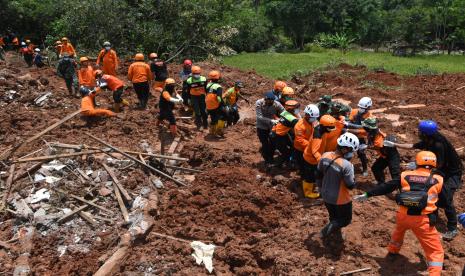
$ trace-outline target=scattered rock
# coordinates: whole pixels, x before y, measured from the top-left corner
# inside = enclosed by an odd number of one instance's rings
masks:
[[[110,195],[112,192],[113,191],[105,187],[101,187],[99,190],[99,193],[100,195],[105,197],[106,196]]]
[[[453,119],[449,120],[449,126],[451,127],[455,127],[457,125],[457,121]]]

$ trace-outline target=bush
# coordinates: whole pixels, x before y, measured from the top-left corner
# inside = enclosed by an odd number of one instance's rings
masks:
[[[327,50],[320,45],[316,43],[308,43],[304,45],[304,52],[308,52],[319,53],[327,52],[325,51]]]
[[[350,45],[356,40],[346,35],[348,34],[343,33],[327,34],[323,33],[319,35],[315,41],[315,45],[316,44],[324,48],[335,48],[340,50],[344,52],[344,53],[348,51],[350,47]]]

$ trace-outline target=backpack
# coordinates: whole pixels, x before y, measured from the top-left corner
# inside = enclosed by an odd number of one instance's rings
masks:
[[[427,207],[428,199],[428,193],[429,189],[433,186],[432,180],[434,172],[432,170],[424,186],[420,189],[412,185],[410,191],[402,191],[396,195],[396,202],[397,204],[408,208],[408,215],[420,215],[423,210]]]

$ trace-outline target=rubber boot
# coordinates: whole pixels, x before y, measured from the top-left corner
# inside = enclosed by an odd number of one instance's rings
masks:
[[[303,191],[305,197],[315,199],[319,197],[320,196],[319,193],[315,193],[314,191],[315,185],[314,183],[310,183],[310,182],[303,181],[302,183]]]
[[[215,134],[220,137],[224,137],[224,133],[225,121],[223,120],[218,120],[218,122],[216,126],[216,129]]]
[[[113,106],[114,112],[118,113],[121,112],[121,103],[114,103]]]
[[[170,125],[170,131],[173,136],[176,136],[177,134],[177,126],[175,125]]]

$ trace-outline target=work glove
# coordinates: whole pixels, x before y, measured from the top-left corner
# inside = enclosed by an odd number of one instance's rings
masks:
[[[385,140],[384,139],[383,146],[386,147],[395,147],[395,143],[391,141]]]
[[[357,202],[364,202],[368,200],[368,196],[367,193],[365,193],[360,195],[354,196],[353,200]]]
[[[417,167],[415,162],[409,162],[407,165],[407,169],[410,170],[415,170]]]
[[[361,144],[358,149],[360,151],[365,151],[368,147],[368,145],[366,144]]]
[[[272,125],[276,125],[279,121],[280,120],[272,119],[271,121]]]

